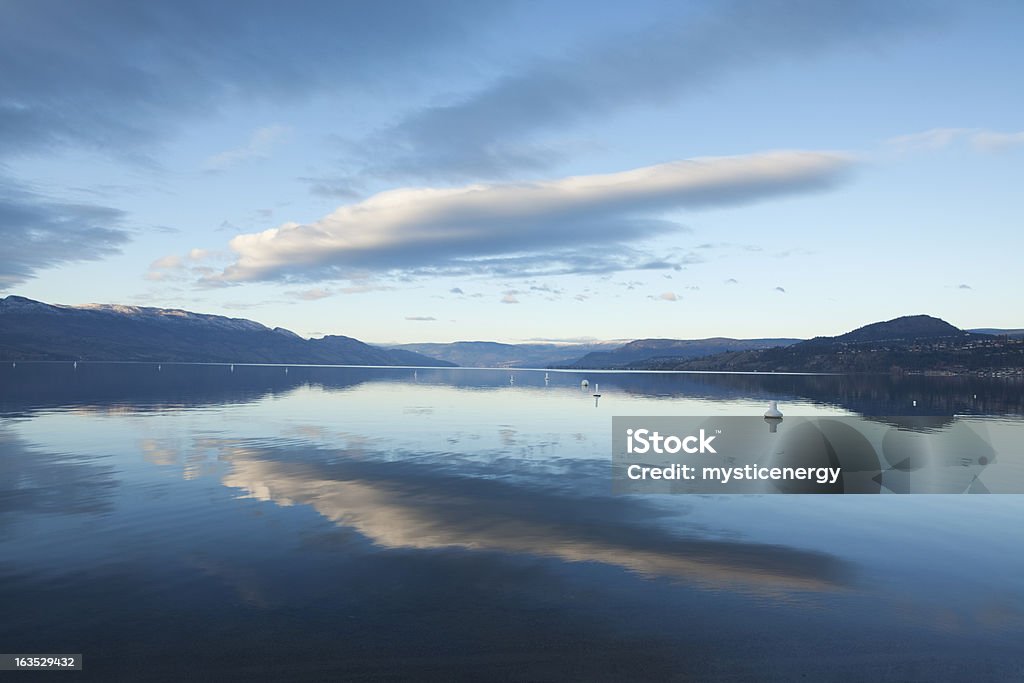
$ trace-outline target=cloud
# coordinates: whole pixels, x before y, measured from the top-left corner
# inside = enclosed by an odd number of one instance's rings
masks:
[[[211,268],[197,264],[213,255],[210,251],[193,247],[184,257],[176,254],[167,255],[153,261],[144,277],[148,281],[186,280],[189,276],[196,277],[209,277],[215,273]]]
[[[520,302],[514,293],[509,292],[504,294],[501,300],[501,303],[506,304],[519,304]]]
[[[305,301],[313,301],[329,297],[333,294],[330,290],[323,288],[310,288],[312,289],[297,291],[291,291],[284,293],[287,295],[294,298]]]
[[[966,290],[970,290],[973,288],[969,285],[965,284],[960,284],[957,289]]]
[[[666,267],[681,268],[686,264],[700,263],[704,260],[696,254],[671,255],[662,260],[654,259],[650,253],[616,243],[613,250],[603,245],[556,249],[525,255],[475,258],[445,266],[424,266],[406,269],[396,276],[400,281],[411,281],[417,277],[451,276],[466,277],[481,275],[509,278],[544,277],[573,274],[589,274],[604,275],[620,271],[641,269],[654,270]]]
[[[679,300],[679,298],[674,292],[668,291],[669,292],[664,292],[660,294],[658,298],[662,300],[674,302]]]
[[[73,3],[56,0],[37,0],[0,4],[0,155],[70,146],[98,149],[116,156],[142,155],[196,118],[216,116],[220,105],[241,95],[249,105],[299,100],[314,91],[335,90],[384,83],[400,88],[413,73],[440,64],[445,54],[454,55],[472,36],[465,27],[497,11],[487,3],[455,1],[405,4],[400,12],[383,5],[312,0],[302,3],[301,11],[282,12],[278,3],[192,0],[127,4],[113,0]]]
[[[564,290],[560,288],[554,288],[547,284],[543,284],[539,285],[531,285],[529,290],[533,291],[545,293],[553,295],[560,295],[564,293]]]
[[[448,291],[453,294],[457,294],[461,295],[465,293],[464,292],[461,288],[457,287],[452,288]]]
[[[436,318],[431,316],[406,316],[404,320],[411,321],[420,321],[424,322],[431,321],[436,321]]]
[[[40,270],[69,263],[97,260],[119,252],[122,245],[130,241],[130,233],[123,226],[125,213],[114,208],[92,204],[62,201],[31,191],[8,179],[0,177],[0,276],[0,291],[35,277]]]
[[[384,285],[363,283],[365,284],[356,284],[340,288],[337,291],[342,294],[359,294],[377,291],[387,291],[395,289],[396,287]]]
[[[729,278],[724,281],[724,284],[729,285],[731,285],[738,284],[738,280],[734,278]]]
[[[183,262],[180,256],[176,255],[167,255],[152,262],[150,268],[154,270],[175,269],[179,269],[183,267]]]
[[[992,131],[979,131],[972,138],[972,143],[976,148],[988,151],[1002,151],[1018,145],[1024,145],[1024,131],[1012,133],[1004,133]]]
[[[288,127],[281,125],[273,125],[266,127],[260,128],[253,132],[248,142],[241,147],[225,151],[209,157],[203,164],[203,168],[208,171],[215,172],[223,171],[242,163],[255,160],[268,158],[270,152],[273,147],[287,138],[292,130]]]
[[[841,153],[780,151],[745,156],[696,158],[603,175],[569,177],[552,181],[472,185],[448,188],[406,188],[385,192],[346,206],[311,224],[287,223],[264,232],[234,236],[229,245],[238,258],[217,278],[225,282],[338,279],[348,277],[354,269],[391,270],[421,269],[434,273],[493,273],[517,259],[556,261],[574,259],[594,258],[586,249],[600,249],[603,268],[616,257],[610,247],[680,230],[678,224],[655,217],[662,211],[738,205],[770,197],[822,190],[838,183],[852,166],[852,160]],[[622,266],[654,269],[679,265],[676,260],[647,259]]]
[[[1001,132],[978,128],[935,128],[923,132],[899,136],[890,139],[885,142],[902,152],[937,150],[946,148],[961,140],[966,140],[975,151],[1001,152],[1018,145],[1024,145],[1024,131],[1016,132]]]
[[[935,128],[921,132],[898,136],[888,139],[885,143],[902,151],[931,150],[944,148],[963,136],[972,132],[970,128]]]
[[[689,16],[664,18],[645,30],[617,33],[561,57],[538,60],[497,79],[477,91],[448,102],[418,110],[353,146],[353,152],[366,158],[364,172],[383,177],[507,177],[513,170],[541,170],[564,156],[558,147],[534,138],[588,119],[611,115],[622,109],[640,106],[663,106],[691,94],[702,94],[709,84],[742,70],[790,60],[804,60],[843,46],[857,46],[887,34],[897,38],[931,20],[920,6],[880,0],[807,2],[751,0],[716,3],[712,11],[697,11]]]
[[[782,293],[786,293],[786,291],[784,288],[780,286],[776,286],[773,290]]]
[[[579,336],[577,337],[532,337],[524,339],[523,342],[536,343],[567,344],[585,344],[599,341],[595,336]],[[620,340],[624,342],[632,341],[631,339]]]
[[[68,149],[100,152],[116,159],[151,165],[161,146],[196,120],[216,119],[227,102],[252,106],[285,101],[296,102],[314,92],[344,92],[359,88],[401,88],[424,69],[453,60],[475,34],[465,29],[496,12],[496,4],[454,0],[403,5],[402,11],[374,4],[308,0],[298,12],[282,12],[276,3],[192,0],[127,4],[114,0],[68,3],[58,0],[0,3],[0,161],[20,155],[56,155]],[[39,270],[65,263],[100,259],[118,252],[131,236],[120,225],[126,216],[118,209],[39,196],[0,177],[0,287],[8,287],[35,276]],[[209,160],[216,168],[262,153],[279,131],[272,128],[257,133],[248,145]],[[163,278],[159,269],[147,277]]]
[[[355,200],[363,194],[352,179],[332,177],[310,177],[306,176],[297,178],[300,182],[307,183],[310,193],[316,196],[332,199]]]

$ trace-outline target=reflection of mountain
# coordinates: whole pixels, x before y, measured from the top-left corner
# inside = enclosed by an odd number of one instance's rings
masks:
[[[838,407],[867,416],[982,414],[1024,415],[1024,379],[965,376],[934,377],[919,375],[797,375],[766,373],[736,374],[699,373],[673,374],[624,373],[599,377],[603,389],[613,392],[617,389],[644,395],[681,396],[714,400],[740,400],[744,399],[794,401],[806,401]]]
[[[344,389],[369,381],[404,376],[412,371],[383,368],[316,368],[297,366],[286,368],[278,366],[238,366],[217,365],[134,363],[79,363],[76,368],[70,363],[20,363],[13,367],[9,364],[0,365],[0,413],[12,414],[51,407],[72,406],[121,407],[140,411],[254,401],[268,395],[284,393],[311,382],[335,389]]]
[[[334,336],[308,340],[282,328],[271,329],[253,321],[172,309],[103,305],[76,307],[51,305],[16,296],[0,299],[0,360],[80,360],[335,364],[445,366],[451,364],[408,351],[381,349],[348,337]]]
[[[299,453],[229,448],[220,456],[231,463],[233,471],[224,478],[225,485],[247,491],[249,496],[283,505],[308,504],[336,524],[355,529],[381,547],[427,549],[450,547],[554,557],[571,562],[596,562],[620,566],[647,576],[666,576],[709,584],[743,584],[768,590],[780,588],[823,590],[842,588],[849,580],[850,568],[837,558],[822,553],[739,541],[684,538],[650,526],[652,511],[629,498],[583,498],[517,486],[496,480],[451,476],[408,463],[356,461],[343,456],[330,465],[308,461],[308,448]]]
[[[692,398],[715,401],[806,401],[838,407],[867,416],[982,414],[995,415],[1024,415],[1024,380],[966,376],[936,377],[913,375],[798,375],[772,374],[550,372],[546,383],[543,371],[492,371],[455,368],[434,369],[289,367],[237,365],[233,373],[227,365],[79,363],[76,370],[70,363],[18,363],[16,367],[0,363],[0,412],[9,414],[60,406],[111,406],[142,410],[246,402],[311,384],[332,391],[343,391],[367,382],[390,382],[406,384],[413,393],[417,385],[440,385],[476,390],[540,390],[578,394],[581,379],[599,382],[607,401],[620,393],[664,398]]]

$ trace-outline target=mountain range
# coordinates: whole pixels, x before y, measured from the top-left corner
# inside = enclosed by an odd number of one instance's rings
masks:
[[[1024,372],[1024,337],[1015,330],[964,331],[938,318],[923,315],[909,316],[867,325],[836,337],[818,337],[805,341],[789,338],[737,339],[719,337],[704,339],[645,339],[623,342],[504,344],[479,340],[439,344],[408,344],[381,348],[340,334],[308,340],[284,328],[269,328],[255,321],[174,309],[98,304],[79,306],[52,305],[17,296],[0,299],[0,360],[68,360],[317,364],[443,367],[531,367],[542,368],[796,372],[889,372],[893,371],[990,372],[1017,374]]]
[[[717,337],[713,338],[693,340],[661,339],[646,339],[636,340],[610,351],[593,351],[567,365],[566,367],[594,369],[620,369],[655,358],[673,357],[681,361],[727,352],[752,350],[791,345],[800,341],[799,339],[783,338],[755,339],[739,339]]]
[[[585,343],[567,344],[543,343],[509,344],[487,341],[459,341],[450,343],[419,343],[398,345],[389,348],[416,352],[467,367],[536,368],[545,368],[571,366],[587,354],[601,350],[617,349],[622,346],[623,341],[598,341]]]
[[[1024,371],[1024,338],[1002,335],[983,334],[960,329],[940,319],[925,315],[915,315],[867,325],[835,337],[818,337],[783,347],[722,353],[695,359],[664,358],[642,361],[628,366],[634,369],[717,371],[804,372],[926,372],[1018,374]]]
[[[318,339],[305,339],[284,328],[270,328],[250,320],[203,314],[174,309],[111,305],[64,306],[48,304],[17,296],[0,299],[0,360],[60,360],[267,363],[438,366],[450,366],[454,364],[409,351],[379,348],[345,336],[328,336]]]

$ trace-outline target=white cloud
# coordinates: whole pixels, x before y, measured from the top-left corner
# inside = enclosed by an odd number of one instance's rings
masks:
[[[312,301],[326,298],[332,295],[332,292],[324,288],[312,288],[307,290],[286,292],[286,295],[305,301]]]
[[[395,289],[393,286],[370,284],[354,284],[340,289],[337,291],[342,294],[360,294],[378,291],[387,291]]]
[[[1024,131],[1012,133],[1004,133],[992,131],[978,131],[972,138],[972,143],[976,148],[988,151],[1002,151],[1014,146],[1020,145],[1024,145]]]
[[[891,138],[885,142],[902,152],[936,150],[948,147],[961,140],[967,140],[975,150],[993,152],[1003,151],[1018,145],[1024,145],[1024,131],[1016,132],[1001,132],[977,128],[934,128],[926,131]]]
[[[255,130],[247,143],[241,147],[225,151],[209,157],[204,163],[203,168],[208,171],[222,171],[241,163],[257,159],[267,158],[271,149],[277,144],[287,138],[291,131],[289,127],[281,125],[272,125]]]
[[[431,316],[406,316],[404,320],[411,321],[417,321],[421,322],[436,321],[436,318]]]
[[[664,292],[659,295],[659,299],[667,301],[671,301],[673,302],[678,301],[679,297],[674,292],[668,291],[669,292]]]
[[[230,282],[261,281],[280,279],[318,280],[348,278],[354,270],[470,269],[485,273],[494,262],[519,258],[570,259],[581,249],[600,247],[606,259],[614,257],[604,248],[683,229],[677,224],[657,218],[663,211],[737,205],[765,198],[823,189],[837,183],[853,163],[846,155],[827,152],[779,151],[743,156],[696,158],[603,175],[569,177],[553,181],[471,185],[451,188],[404,188],[381,193],[357,203],[346,205],[310,225],[292,222],[258,233],[237,235],[229,243],[238,258],[215,279]],[[647,260],[651,267],[673,267],[672,262]]]
[[[966,128],[933,128],[926,131],[899,136],[888,139],[885,143],[902,151],[931,150],[944,148],[963,136],[971,133],[974,129]]]
[[[512,293],[507,293],[502,296],[501,303],[508,304],[516,304],[520,303],[517,297]]]
[[[183,263],[181,257],[174,255],[168,255],[155,260],[150,267],[153,270],[178,269],[183,268]]]

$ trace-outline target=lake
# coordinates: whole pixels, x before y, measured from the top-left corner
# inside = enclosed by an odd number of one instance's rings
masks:
[[[772,399],[791,415],[931,417],[943,424],[966,418],[985,425],[1005,473],[1024,464],[1024,391],[1020,381],[978,378],[619,373],[500,370],[72,363],[7,363],[0,372],[0,651],[8,653],[82,653],[83,673],[36,673],[40,680],[329,680],[740,680],[1005,681],[1024,677],[1024,495],[613,495],[610,480],[613,415],[760,415]]]

